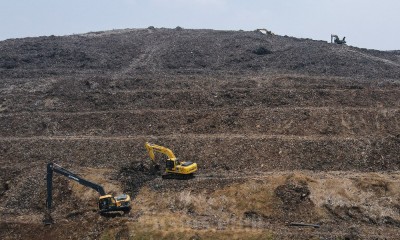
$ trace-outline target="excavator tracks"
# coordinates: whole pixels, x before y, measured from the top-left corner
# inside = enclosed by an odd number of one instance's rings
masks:
[[[169,173],[165,173],[167,174],[163,174],[162,177],[164,179],[174,179],[183,180],[192,179],[194,178],[194,174],[193,173],[191,174],[181,174]]]

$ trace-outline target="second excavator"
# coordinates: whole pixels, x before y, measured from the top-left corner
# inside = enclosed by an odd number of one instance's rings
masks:
[[[164,154],[167,156],[165,172],[162,176],[164,178],[185,179],[189,179],[193,177],[193,173],[197,171],[197,163],[186,161],[179,161],[171,150],[165,147],[150,143],[146,142],[145,145],[150,157],[155,165],[156,168],[159,168],[159,164],[155,160],[155,155],[154,151]]]
[[[111,194],[107,194],[102,186],[95,183],[89,181],[54,163],[47,163],[47,174],[46,178],[47,182],[47,197],[46,204],[47,210],[44,222],[47,225],[52,224],[53,221],[50,215],[52,204],[53,172],[57,173],[62,175],[80,184],[90,188],[94,190],[100,194],[98,201],[99,212],[102,213],[108,212],[117,211],[129,212],[131,208],[130,203],[131,199],[129,195],[126,194],[122,194],[116,197],[112,196]]]
[[[337,36],[339,35],[331,34],[331,43],[342,44],[346,44],[345,38],[347,37],[343,37],[343,38],[341,41],[340,38]]]

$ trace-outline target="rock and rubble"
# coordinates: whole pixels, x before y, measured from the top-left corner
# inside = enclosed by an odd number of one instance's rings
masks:
[[[11,39],[0,43],[0,239],[177,239],[294,239],[396,239],[400,234],[400,140],[400,51],[379,51],[298,38],[261,33],[257,31],[229,31],[153,28],[129,29],[63,36]],[[82,189],[62,177],[55,177],[53,216],[57,223],[47,228],[41,223],[45,209],[45,165],[51,160],[93,181],[100,181],[110,193],[125,191],[134,197],[132,211],[127,215],[99,216],[96,211],[96,193]],[[186,181],[161,179],[160,172],[153,171],[144,144],[145,140],[171,148],[179,159],[197,162],[199,170],[195,178]],[[290,221],[321,225],[319,229],[290,226]]]

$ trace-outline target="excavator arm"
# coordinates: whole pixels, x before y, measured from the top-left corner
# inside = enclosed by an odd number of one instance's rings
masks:
[[[101,186],[92,182],[86,180],[67,170],[56,164],[52,163],[48,163],[47,166],[47,178],[46,176],[47,184],[47,196],[46,205],[47,209],[51,209],[52,201],[52,192],[53,172],[54,172],[58,173],[67,177],[72,180],[76,181],[80,184],[93,189],[98,192],[101,196],[106,195],[104,188]]]
[[[145,146],[149,154],[150,158],[154,161],[155,161],[155,156],[154,151],[156,151],[166,155],[170,160],[176,160],[176,158],[173,152],[169,149],[165,147],[154,144],[152,144],[147,142],[146,141]]]

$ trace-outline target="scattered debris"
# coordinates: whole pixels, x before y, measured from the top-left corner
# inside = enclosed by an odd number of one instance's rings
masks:
[[[266,29],[258,31],[225,31],[153,28],[144,29],[115,30],[68,36],[13,39],[0,42],[0,164],[0,239],[32,239],[33,234],[39,239],[70,238],[74,239],[155,238],[159,237],[208,239],[229,238],[329,239],[336,238],[361,239],[369,234],[385,238],[397,238],[400,220],[398,182],[400,144],[398,120],[400,116],[399,105],[400,73],[398,51],[379,51],[346,47],[337,52],[337,47],[325,42],[274,35]],[[77,192],[66,179],[56,179],[58,188],[54,189],[55,213],[59,227],[43,229],[40,221],[45,207],[45,186],[43,165],[54,160],[77,171],[106,169],[106,173],[97,174],[106,182],[113,181],[134,197],[132,215],[119,218],[106,218],[97,214],[96,206],[78,204],[91,198],[84,192]],[[142,144],[148,139],[179,150],[179,157],[196,162],[201,166],[196,177],[187,181],[161,180],[159,171],[141,163],[149,161]],[[325,224],[317,231],[287,227],[288,223],[319,222]],[[292,172],[301,172],[315,180],[291,178]],[[165,232],[164,218],[175,224]]]

